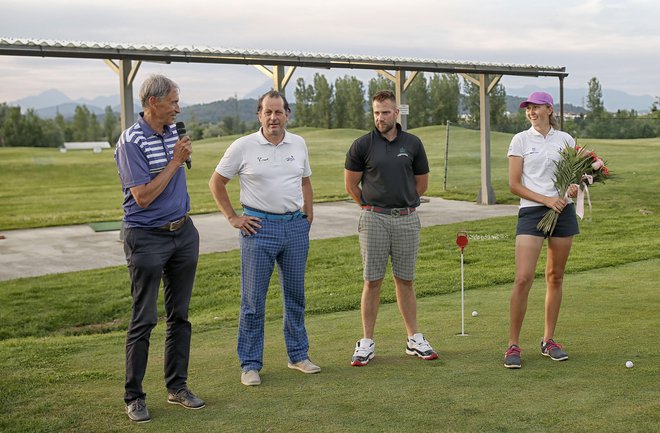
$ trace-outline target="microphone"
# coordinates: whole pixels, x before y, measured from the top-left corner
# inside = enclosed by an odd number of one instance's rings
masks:
[[[179,136],[181,138],[186,135],[186,130],[184,122],[180,121],[176,123],[176,129]],[[189,157],[186,161],[186,165],[188,169],[191,169],[191,158]]]

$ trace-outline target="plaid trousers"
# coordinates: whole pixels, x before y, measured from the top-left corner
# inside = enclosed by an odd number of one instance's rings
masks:
[[[290,361],[294,363],[306,359],[309,345],[305,324],[305,300],[304,285],[306,262],[309,249],[309,234],[310,224],[304,217],[292,220],[272,220],[262,219],[257,233],[250,236],[240,234],[241,264],[241,303],[237,351],[242,371],[260,370],[263,366],[265,304],[269,285],[275,263],[277,263],[284,308],[283,330],[287,353]]]

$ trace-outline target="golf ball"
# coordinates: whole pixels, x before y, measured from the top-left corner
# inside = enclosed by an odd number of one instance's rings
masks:
[[[626,365],[627,368],[633,368],[634,365],[632,361],[627,361],[625,365]]]
[[[473,317],[477,317],[478,316],[478,312],[475,310],[476,311],[472,311],[472,313],[471,313]]]

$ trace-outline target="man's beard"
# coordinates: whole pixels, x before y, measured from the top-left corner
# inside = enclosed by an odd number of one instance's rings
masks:
[[[376,126],[378,127],[377,128],[381,134],[386,134],[390,132],[394,127],[394,125],[390,124],[380,124]]]

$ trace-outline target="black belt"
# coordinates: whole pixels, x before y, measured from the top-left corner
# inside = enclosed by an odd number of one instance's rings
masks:
[[[158,228],[161,230],[170,231],[176,231],[183,227],[188,218],[188,215],[184,215],[181,219],[174,221],[168,223]]]
[[[416,211],[416,208],[411,207],[399,208],[384,208],[368,205],[363,205],[362,209],[373,212],[383,214],[390,215],[395,217],[408,215]]]

